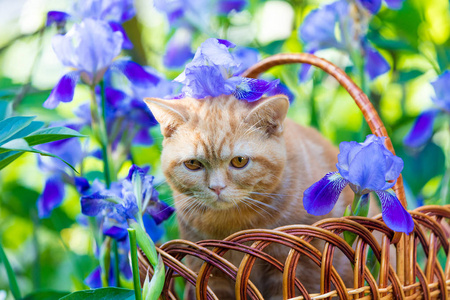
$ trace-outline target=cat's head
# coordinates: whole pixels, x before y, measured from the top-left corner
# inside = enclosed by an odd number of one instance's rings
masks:
[[[258,198],[259,193],[269,193],[279,185],[286,160],[286,150],[282,135],[284,122],[290,103],[285,95],[267,97],[251,103],[240,101],[231,95],[211,98],[210,97],[200,100],[189,98],[170,100],[150,98],[144,99],[156,119],[160,124],[164,138],[161,158],[162,168],[168,182],[174,190],[181,194],[192,196],[192,201],[199,201],[202,205],[212,209],[228,209],[245,202],[247,198]]]

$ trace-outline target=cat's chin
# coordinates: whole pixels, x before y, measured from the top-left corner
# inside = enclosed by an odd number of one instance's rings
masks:
[[[228,210],[234,208],[238,207],[237,206],[236,202],[232,201],[220,196],[217,196],[212,199],[208,199],[208,201],[203,202],[203,205],[207,207],[212,210],[221,210],[219,211]]]

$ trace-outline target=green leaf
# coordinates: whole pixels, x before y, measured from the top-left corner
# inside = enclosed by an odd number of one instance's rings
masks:
[[[102,288],[90,290],[80,291],[72,293],[64,297],[60,298],[60,300],[133,300],[135,299],[133,290],[121,288],[107,287],[109,288]]]
[[[1,144],[16,133],[18,132],[29,125],[35,117],[23,117],[17,116],[15,117],[11,117],[4,120],[0,121],[0,144]]]
[[[273,55],[279,53],[280,53],[285,41],[286,40],[276,40],[262,47],[260,47],[261,52],[268,53],[266,54]]]
[[[370,41],[378,47],[383,49],[390,50],[405,50],[413,52],[416,50],[406,41],[396,40],[386,39],[382,37],[377,33],[378,34],[373,34],[373,31],[372,34],[368,34],[368,37]]]
[[[0,153],[0,170],[1,170],[22,155],[25,152],[19,151],[11,151],[4,153]]]
[[[3,163],[1,155],[3,154],[12,153],[13,153],[17,151],[26,152],[37,153],[44,156],[48,156],[56,158],[61,160],[62,161],[77,173],[79,172],[73,167],[73,166],[63,159],[58,156],[51,153],[43,152],[28,146],[28,145],[25,139],[16,139],[8,142],[0,146],[0,170],[17,158],[17,157],[13,159],[9,158],[3,166],[2,161]]]
[[[411,70],[409,71],[403,71],[399,72],[399,74],[397,82],[400,83],[405,83],[420,76],[424,74],[424,72],[419,70]]]
[[[18,151],[35,152],[33,151],[34,149],[30,147],[29,147],[28,143],[23,139],[19,139],[21,138],[17,139],[11,140],[0,146],[0,154],[6,152],[14,150],[14,151]]]
[[[136,230],[136,236],[139,247],[143,250],[149,261],[152,265],[152,266],[156,266],[158,262],[157,254],[155,246],[152,240],[145,231],[138,223],[134,222],[130,222],[129,226],[132,228]]]
[[[85,136],[76,131],[66,127],[53,127],[49,128],[45,128],[35,132],[31,135],[24,138],[28,143],[31,146],[60,140],[73,137],[85,137]]]
[[[0,103],[0,120],[2,120],[10,116],[12,110],[11,106],[11,102],[9,101],[5,101],[1,100]],[[1,98],[1,94],[0,96]]]
[[[59,300],[60,298],[65,296],[69,294],[71,292],[53,291],[37,291],[39,292],[34,292],[28,295],[21,300]]]
[[[44,126],[44,122],[38,121],[32,121],[29,125],[16,133],[7,140],[10,140],[18,138],[22,138],[27,136],[34,132],[35,132],[40,129]]]
[[[144,299],[145,300],[157,300],[161,294],[164,286],[165,276],[165,269],[163,261],[160,255],[158,257],[158,263],[154,274],[150,282],[148,282],[148,276],[144,285],[143,295]]]
[[[20,290],[18,286],[14,271],[13,270],[5,253],[1,244],[0,242],[0,263],[4,263],[3,264],[5,268],[6,272],[8,278],[11,291],[15,299],[17,300],[21,299],[21,295]]]

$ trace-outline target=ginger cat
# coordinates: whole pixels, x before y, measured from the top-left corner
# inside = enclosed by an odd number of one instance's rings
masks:
[[[330,214],[323,216],[308,215],[303,207],[302,200],[304,190],[320,179],[328,172],[336,170],[338,150],[314,129],[301,126],[286,118],[289,105],[287,97],[283,95],[262,98],[252,103],[238,100],[230,94],[217,97],[210,97],[200,100],[189,98],[177,100],[167,100],[150,98],[144,99],[160,125],[164,138],[161,158],[163,171],[173,193],[182,238],[192,241],[208,239],[222,239],[240,230],[259,228],[272,229],[283,225],[300,224],[311,224],[326,217],[341,217],[352,200],[351,190],[347,188]],[[282,299],[282,277],[280,272],[274,270],[270,271],[261,264],[255,266],[251,279],[260,290],[265,299]],[[298,276],[310,293],[319,291],[320,271],[312,262],[304,262],[297,270]],[[234,299],[234,286],[223,274],[216,272],[208,283],[219,299]],[[349,263],[340,265],[338,256],[333,263],[341,276],[351,282],[352,271]],[[270,246],[267,251],[283,263],[288,250]],[[231,254],[226,257],[238,267],[242,255]],[[191,268],[198,270],[202,262],[191,259],[188,263]]]

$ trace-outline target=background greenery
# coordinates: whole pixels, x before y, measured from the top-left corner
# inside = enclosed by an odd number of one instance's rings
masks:
[[[429,83],[450,66],[450,17],[449,0],[406,0],[401,10],[396,11],[383,7],[370,23],[368,38],[390,63],[392,70],[369,83],[367,91],[386,126],[399,156],[405,160],[404,175],[410,209],[421,203],[450,203],[449,194],[450,140],[448,115],[443,115],[435,125],[436,130],[432,140],[422,150],[405,149],[402,142],[418,113],[432,106],[433,89]],[[79,195],[74,188],[67,187],[65,201],[49,218],[40,220],[37,215],[36,201],[42,191],[45,175],[37,168],[37,154],[25,154],[0,172],[0,240],[15,272],[23,294],[42,289],[68,291],[86,288],[82,280],[98,265],[93,253],[92,235],[88,229],[79,225],[76,220],[80,213]],[[74,118],[73,110],[90,96],[88,89],[82,85],[77,86],[74,102],[61,104],[56,110],[47,110],[41,106],[65,69],[56,57],[51,48],[51,39],[57,29],[44,27],[47,10],[65,10],[68,1],[32,0],[1,0],[0,8],[0,101],[6,101],[16,116],[36,116],[39,121],[49,122]],[[257,48],[263,57],[280,52],[301,52],[303,47],[296,31],[309,11],[330,1],[262,1],[250,0],[244,11],[230,14],[226,17],[212,17],[208,30],[194,33],[193,51],[208,37],[225,38],[239,45]],[[342,141],[362,141],[367,133],[367,128],[357,107],[343,89],[331,78],[318,71],[306,83],[298,84],[298,65],[273,68],[272,74],[286,83],[296,97],[288,115],[299,123],[316,127],[337,145]],[[140,64],[152,66],[172,80],[182,70],[167,70],[162,63],[166,43],[174,32],[169,27],[166,18],[152,7],[151,0],[136,0],[137,16],[123,24],[135,47],[126,54]],[[136,165],[150,164],[163,200],[171,202],[170,192],[165,184],[159,168],[159,161],[161,136],[157,127],[150,129],[156,143],[151,147],[134,146],[132,150]],[[351,72],[349,57],[331,48],[317,53]],[[0,299],[11,298],[5,269],[0,266]],[[160,242],[177,237],[175,217],[165,223],[166,233]],[[103,168],[100,160],[89,159],[85,162],[86,172],[94,176]],[[117,177],[124,177],[130,165],[125,163]],[[86,139],[81,140],[91,146],[93,142]]]

